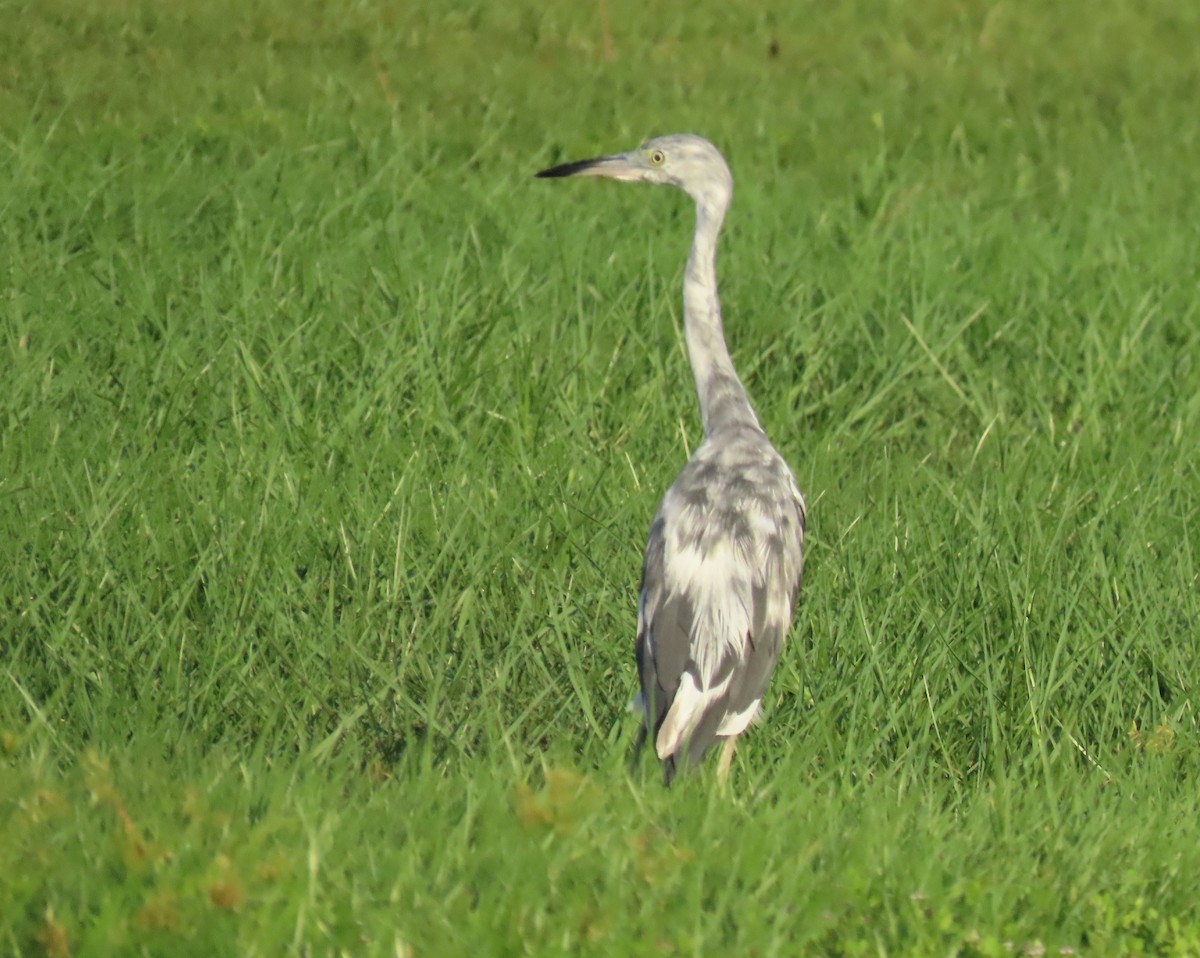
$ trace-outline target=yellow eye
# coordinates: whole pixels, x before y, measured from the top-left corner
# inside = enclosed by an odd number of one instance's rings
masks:
[[[652,165],[656,166],[660,166],[664,164],[666,159],[664,152],[661,150],[655,149],[649,153],[649,159]]]

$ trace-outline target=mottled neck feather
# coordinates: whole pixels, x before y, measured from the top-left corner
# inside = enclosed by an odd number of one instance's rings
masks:
[[[757,428],[759,424],[733,365],[724,336],[715,273],[715,258],[717,239],[725,212],[723,201],[710,204],[697,201],[697,223],[684,279],[684,319],[686,344],[695,380],[705,436],[731,426],[750,425]]]

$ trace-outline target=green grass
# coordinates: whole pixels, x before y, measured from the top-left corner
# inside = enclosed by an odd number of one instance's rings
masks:
[[[0,46],[0,947],[2,955],[943,955],[1200,953],[1197,520],[1200,513],[1200,210],[1194,94],[1200,83],[1200,8],[1160,0],[1057,3],[644,4],[638,0],[498,4],[7,0]],[[537,168],[679,130],[707,134],[727,152],[738,184],[719,263],[731,347],[767,429],[792,464],[810,500],[810,547],[801,611],[759,724],[744,740],[726,796],[707,769],[664,791],[650,763],[628,774],[636,583],[649,516],[700,433],[679,326],[679,283],[692,211],[668,190],[532,180]]]

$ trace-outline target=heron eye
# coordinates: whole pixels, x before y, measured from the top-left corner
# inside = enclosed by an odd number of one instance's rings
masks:
[[[651,152],[649,158],[652,164],[656,166],[660,166],[664,163],[666,158],[664,152],[656,149]]]

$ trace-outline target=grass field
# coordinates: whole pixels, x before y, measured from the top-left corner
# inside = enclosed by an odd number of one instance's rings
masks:
[[[526,955],[1200,955],[1200,742],[1197,725],[1200,475],[1200,7],[1163,0],[647,4],[641,1],[468,3],[281,0],[1,0],[0,115],[0,954],[25,956]],[[700,437],[680,326],[679,282],[693,215],[684,197],[660,188],[532,180],[537,168],[679,131],[704,133],[727,152],[737,184],[719,264],[730,345],[767,430],[792,464],[810,503],[810,548],[800,615],[768,696],[766,721],[745,737],[725,796],[708,768],[665,791],[651,763],[628,772],[636,589],[644,537],[659,497]]]

